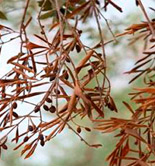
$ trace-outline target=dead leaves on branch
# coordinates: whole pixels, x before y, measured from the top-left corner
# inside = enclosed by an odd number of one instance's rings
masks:
[[[122,8],[115,3],[114,1],[110,0],[106,0],[105,3],[104,8],[106,12],[108,5],[110,6],[111,5],[117,10],[120,12],[123,12]]]
[[[21,154],[27,153],[26,158],[30,157],[34,152],[39,142],[42,147],[48,141],[64,130],[65,126],[69,128],[79,136],[81,140],[85,142],[88,146],[96,148],[102,146],[99,144],[92,145],[82,138],[79,132],[78,132],[69,124],[73,123],[73,125],[78,126],[78,124],[72,122],[78,115],[81,119],[87,116],[91,121],[97,117],[104,117],[104,107],[108,107],[110,111],[117,110],[110,94],[110,86],[109,81],[105,74],[105,61],[101,54],[85,46],[80,39],[81,30],[79,30],[75,27],[71,27],[70,33],[62,32],[59,28],[55,33],[55,35],[51,41],[40,35],[35,35],[37,39],[44,43],[44,46],[27,40],[27,36],[24,36],[26,28],[24,29],[24,33],[22,34],[22,38],[26,37],[26,41],[22,41],[21,47],[23,51],[9,59],[7,63],[12,66],[12,70],[8,73],[0,80],[1,94],[0,108],[1,112],[0,116],[1,120],[0,124],[1,126],[1,131],[8,130],[6,135],[15,130],[15,135],[12,141],[19,142],[19,139],[22,140],[15,148],[15,150],[26,144]],[[33,105],[33,109],[28,111],[26,115],[19,115],[19,106],[22,102]],[[28,121],[28,129],[22,133],[19,129],[23,122],[24,122]],[[40,100],[35,103],[31,102],[31,99],[40,95],[41,96]],[[45,112],[51,114],[51,120],[47,121],[44,116]],[[83,58],[79,58],[79,64],[74,63],[74,58],[80,56],[81,54]],[[79,12],[79,8],[73,12],[71,17]],[[91,128],[85,127],[85,131],[91,132]],[[91,82],[96,82],[94,87],[89,85],[93,83]],[[47,89],[44,91],[40,91],[42,87]],[[71,56],[72,51],[74,51],[74,57]],[[64,44],[62,45],[61,36],[63,39]],[[38,125],[35,119],[40,122]],[[43,57],[40,61],[39,57]],[[78,34],[79,39],[76,38]]]
[[[135,34],[134,33],[141,30],[142,32],[142,30],[147,31],[149,31],[150,30],[148,22],[143,22],[145,23],[138,24],[134,24],[132,25],[125,30],[127,31],[119,35],[131,34]],[[151,23],[153,27],[155,27],[155,23],[153,20]]]
[[[155,137],[154,133],[155,115],[154,109],[155,107],[155,95],[154,90],[155,92],[154,84],[155,86],[154,75],[155,70],[154,68],[155,64],[154,63],[154,34],[152,33],[152,29],[155,29],[155,23],[153,19],[151,22],[146,22],[139,24],[134,24],[125,30],[125,32],[120,34],[116,35],[116,37],[121,37],[129,34],[136,35],[139,31],[140,36],[130,41],[132,44],[138,40],[145,39],[147,44],[146,48],[143,52],[143,56],[135,63],[135,67],[125,74],[135,74],[134,78],[128,83],[131,83],[139,78],[143,79],[144,84],[143,87],[145,88],[134,88],[134,92],[130,93],[132,101],[136,103],[138,108],[135,111],[127,102],[123,102],[127,109],[131,114],[131,119],[126,119],[112,118],[109,120],[99,119],[94,121],[98,124],[97,125],[96,129],[104,133],[118,132],[115,136],[119,138],[115,148],[111,154],[107,158],[110,166],[119,165],[126,165],[126,161],[128,161],[128,165],[148,165],[155,162],[151,157],[155,155],[155,151],[154,141]],[[101,44],[97,44],[95,48],[101,47]],[[134,139],[134,147],[133,145],[133,141]]]
[[[83,128],[86,131],[91,132],[91,128],[75,123],[77,115],[81,118],[88,117],[93,123],[97,123],[96,129],[104,133],[114,132],[119,131],[116,135],[119,139],[116,147],[107,159],[110,163],[110,166],[119,165],[123,165],[124,160],[128,160],[131,164],[139,165],[137,164],[145,165],[154,161],[149,159],[150,155],[154,155],[154,109],[155,105],[154,78],[154,53],[152,50],[153,46],[148,50],[144,50],[144,57],[137,61],[134,68],[127,72],[127,74],[138,74],[129,83],[143,76],[145,88],[135,88],[136,92],[131,93],[133,102],[138,103],[138,107],[135,111],[128,103],[123,102],[125,106],[131,113],[131,119],[112,118],[109,120],[104,120],[104,111],[106,107],[110,111],[118,112],[116,105],[110,93],[111,89],[110,83],[106,73],[106,59],[104,59],[104,50],[101,54],[96,48],[101,48],[114,40],[102,43],[96,44],[96,47],[91,48],[82,43],[80,36],[84,33],[81,29],[77,28],[81,22],[85,22],[88,18],[94,14],[97,20],[100,18],[99,11],[100,1],[84,1],[80,2],[74,1],[68,1],[68,3],[56,4],[54,9],[56,13],[55,19],[51,20],[50,31],[45,33],[45,28],[42,24],[39,18],[42,16],[42,12],[52,10],[46,5],[52,1],[40,2],[40,13],[38,17],[39,26],[41,33],[34,35],[42,44],[31,42],[27,33],[27,28],[31,22],[31,18],[22,22],[20,31],[18,34],[21,41],[20,52],[16,55],[11,57],[7,63],[12,66],[12,70],[3,76],[0,80],[0,86],[1,90],[0,95],[0,131],[8,131],[5,137],[15,130],[14,138],[12,140],[19,144],[13,149],[15,150],[24,145],[21,155],[27,153],[25,158],[29,158],[34,152],[38,144],[44,146],[46,142],[53,138],[58,134],[62,132],[66,127],[73,131],[79,138],[89,146],[96,148],[102,146],[99,144],[90,145],[80,134]],[[150,42],[153,43],[151,31],[149,22],[145,22],[138,24],[134,24],[126,29],[124,33],[118,34],[115,37],[122,37],[128,34],[133,34],[140,32],[141,36],[135,40],[137,40],[143,37]],[[19,106],[22,103],[33,105],[33,108],[24,115],[20,115]],[[106,10],[108,5],[112,5],[116,9],[122,13],[122,9],[114,1],[106,0],[104,8]],[[15,32],[10,28],[0,25],[0,32],[4,31],[10,34]],[[6,139],[0,139],[0,147],[7,150]],[[19,131],[21,124],[27,122],[27,126],[24,131]],[[135,143],[135,150],[131,144],[131,136]],[[45,114],[51,115],[51,119],[47,121]],[[38,100],[34,103],[30,100],[36,97]],[[136,158],[129,155],[133,153],[136,153]],[[101,23],[97,22],[98,28],[100,30]],[[154,21],[152,21],[150,26],[154,28]],[[103,36],[100,36],[100,41],[104,41]],[[69,20],[72,20],[75,24],[71,24]],[[51,32],[53,32],[53,36],[49,37]],[[42,90],[43,87],[47,90]]]
[[[134,88],[134,92],[130,93],[131,97],[131,101],[136,103],[138,108],[135,111],[127,102],[123,102],[127,109],[131,113],[131,117],[128,119],[111,118],[110,120],[99,119],[94,121],[98,123],[96,129],[104,133],[118,132],[115,136],[119,138],[118,142],[115,148],[112,153],[108,156],[107,160],[110,162],[109,166],[120,165],[125,165],[127,160],[129,165],[148,165],[155,162],[151,157],[155,155],[155,146],[154,141],[155,137],[154,133],[155,115],[154,109],[155,107],[155,91],[154,84],[155,86],[154,77],[155,79],[154,71],[155,73],[154,65],[155,67],[154,60],[154,52],[152,49],[154,45],[150,47],[153,41],[151,40],[153,35],[150,30],[147,22],[142,24],[136,24],[128,28],[127,32],[120,34],[123,36],[127,34],[133,34],[137,31],[144,30],[140,32],[145,34],[142,36],[146,36],[146,32],[150,32],[149,36],[147,33],[147,38],[144,39],[151,43],[150,44],[146,51],[143,52],[143,57],[135,63],[135,67],[125,74],[137,74],[129,83],[133,82],[140,77],[142,78],[144,83],[143,88]],[[154,22],[151,23],[155,29]],[[132,145],[134,140],[134,146]]]

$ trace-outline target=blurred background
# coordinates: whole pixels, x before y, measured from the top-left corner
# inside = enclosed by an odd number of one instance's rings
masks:
[[[106,158],[110,153],[118,140],[113,136],[116,134],[103,134],[96,131],[88,132],[82,130],[81,134],[90,144],[96,143],[100,143],[104,146],[97,149],[88,147],[73,133],[69,129],[64,129],[66,130],[57,136],[57,137],[50,141],[43,147],[38,146],[38,147],[34,154],[31,158],[24,160],[23,157],[20,157],[20,149],[17,151],[13,151],[14,146],[11,142],[9,145],[9,150],[5,151],[3,149],[2,155],[0,161],[0,166],[62,166],[107,166]],[[124,73],[132,68],[134,64],[139,58],[143,49],[143,42],[134,43],[134,45],[130,44],[131,43],[130,36],[128,38],[127,36],[122,39],[118,39],[117,42],[114,42],[106,46],[107,59],[108,67],[108,75],[111,82],[112,90],[112,95],[115,100],[119,113],[115,113],[105,110],[105,118],[114,117],[124,117],[128,118],[130,114],[122,103],[123,100],[130,103],[130,97],[128,94],[132,89],[133,85],[135,88],[137,84],[139,88],[143,81],[139,80],[132,85],[128,84],[132,77]],[[140,9],[135,5],[135,0],[117,0],[118,4],[122,7],[124,13],[120,13],[112,7],[108,7],[108,12],[103,12],[104,17],[108,20],[110,26],[114,34],[122,33],[126,28],[135,23],[139,23],[142,21],[146,21],[143,16]],[[23,11],[24,5],[24,1],[20,0],[0,0],[0,24],[4,25],[18,29]],[[9,71],[9,66],[5,64],[9,58],[17,53],[18,53],[17,46],[18,42],[14,40],[14,42],[6,44],[2,49],[0,57],[0,76],[4,75],[5,72]],[[98,33],[96,27],[91,24],[92,20],[91,19],[83,25],[81,25],[81,29],[88,32],[83,36],[81,37],[83,42],[91,45],[97,43],[98,39]],[[31,4],[31,8],[29,9],[29,13],[34,18],[31,25],[29,29],[30,33],[33,34],[33,32],[37,33],[35,28],[37,24],[35,20],[36,15],[36,11],[38,11],[38,7],[36,2],[32,0]],[[155,6],[155,0],[142,0],[151,18],[153,18],[153,12],[148,8],[151,6]],[[103,28],[105,36],[105,42],[114,38],[109,31],[105,22],[103,22]],[[88,127],[93,128],[92,123],[91,124],[87,118],[82,123]],[[42,20],[44,21],[48,24],[48,20]],[[78,60],[78,58],[74,60]]]

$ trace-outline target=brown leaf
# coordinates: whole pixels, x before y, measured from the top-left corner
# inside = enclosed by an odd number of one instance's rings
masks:
[[[30,77],[20,70],[16,68],[13,68],[14,71],[18,74],[23,76],[24,78],[32,80],[38,80],[34,77]]]
[[[22,142],[17,146],[12,150],[16,150],[22,146],[25,142],[24,141]],[[14,141],[14,140],[15,139],[11,140]]]
[[[28,67],[24,65],[14,62],[11,62],[11,64],[12,64],[19,67],[19,68],[23,70],[24,69],[32,73],[34,73],[34,71]]]
[[[26,159],[30,157],[34,152],[37,146],[37,143],[35,143],[31,149],[25,157],[24,159]]]
[[[128,109],[133,115],[134,113],[134,112],[130,105],[124,101],[123,102],[123,103]]]
[[[129,140],[127,140],[125,145],[122,150],[121,156],[123,156],[123,157],[127,155],[128,154],[130,150],[129,145]]]
[[[93,54],[95,52],[92,50],[87,53],[87,54],[81,61],[78,65],[76,69],[77,73],[79,73],[81,69],[82,69],[85,64],[90,58]]]
[[[120,8],[117,4],[110,0],[111,1],[108,1],[111,5],[117,9],[118,11],[123,12],[122,9],[123,8]]]
[[[20,52],[18,55],[14,56],[7,61],[7,65],[8,64],[17,59],[18,59],[24,55],[26,54],[22,53],[22,55]]]
[[[113,108],[115,112],[118,112],[117,108],[113,99],[110,95],[109,97],[110,101],[109,101],[112,107],[112,110]]]
[[[7,141],[7,136],[4,136],[0,138],[0,146],[6,143]]]
[[[91,147],[98,148],[102,146],[102,144],[95,144],[91,145]]]
[[[21,155],[22,155],[28,150],[32,147],[33,143],[30,143],[25,145],[23,151],[22,149]]]
[[[143,142],[147,144],[147,143],[138,133],[135,129],[126,128],[125,130],[125,134],[126,133],[138,139],[138,140]]]
[[[30,42],[28,42],[25,47],[30,50],[35,49],[41,49],[39,48],[49,49],[47,47],[43,46]]]
[[[72,13],[67,14],[66,19],[69,19],[73,17],[79,12],[85,8],[90,2],[88,1],[89,2],[85,2],[81,5],[72,11]],[[53,24],[50,29],[50,31],[54,28],[59,25],[59,21],[58,23]]]
[[[11,107],[9,112],[10,122],[10,127],[12,125],[13,117],[13,107]]]
[[[134,88],[134,89],[139,91],[142,92],[155,94],[155,88]]]

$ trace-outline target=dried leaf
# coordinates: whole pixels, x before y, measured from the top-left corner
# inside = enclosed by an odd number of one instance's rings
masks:
[[[40,48],[49,49],[47,47],[33,43],[32,42],[28,42],[25,47],[30,50],[35,49],[42,49]]]
[[[38,144],[36,142],[31,149],[25,157],[24,159],[26,159],[30,157],[34,152]],[[22,154],[23,154],[23,153],[22,152]]]

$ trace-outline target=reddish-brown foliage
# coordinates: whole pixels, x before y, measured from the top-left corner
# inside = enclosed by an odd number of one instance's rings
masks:
[[[104,119],[104,108],[107,107],[111,111],[118,112],[113,98],[111,95],[111,87],[110,82],[106,73],[107,66],[106,59],[106,54],[104,46],[115,40],[107,41],[104,40],[100,22],[102,15],[101,10],[107,10],[108,4],[120,12],[124,12],[116,2],[109,0],[105,0],[103,7],[98,0],[79,1],[73,0],[67,0],[64,4],[59,4],[59,1],[47,0],[40,1],[40,10],[38,14],[38,22],[41,33],[33,35],[44,44],[42,45],[37,43],[31,42],[27,33],[27,29],[32,20],[32,17],[28,18],[26,17],[29,6],[30,0],[27,0],[21,23],[20,30],[16,32],[12,29],[0,24],[0,31],[1,37],[12,34],[16,34],[16,37],[10,39],[8,42],[19,38],[21,42],[19,54],[8,59],[8,64],[12,64],[12,69],[0,79],[0,86],[1,90],[0,95],[0,129],[2,132],[6,130],[6,134],[0,139],[0,145],[2,149],[7,149],[6,143],[8,135],[14,131],[15,135],[11,140],[18,144],[14,149],[15,150],[24,145],[21,155],[27,153],[25,158],[29,158],[34,152],[38,144],[42,146],[58,134],[62,132],[65,127],[69,127],[77,136],[89,146],[94,147],[102,146],[99,144],[91,145],[80,136],[81,130],[91,132],[90,128],[75,123],[74,120],[78,115],[81,119],[87,116],[93,123],[97,124],[96,129],[107,134],[116,130],[120,132],[115,136],[120,138],[114,150],[107,158],[110,166],[119,166],[123,165],[124,160],[128,160],[130,165],[147,165],[155,162],[152,158],[155,154],[155,135],[154,131],[155,111],[155,89],[154,74],[155,68],[154,62],[155,22],[150,20],[141,1],[142,0],[135,0],[136,4],[142,11],[146,19],[143,23],[133,24],[122,33],[115,35],[115,38],[139,33],[141,38],[145,39],[148,44],[147,49],[143,51],[143,57],[136,63],[134,68],[126,73],[131,74],[135,73],[137,75],[129,82],[131,83],[140,77],[143,78],[145,86],[142,88],[135,88],[131,95],[131,100],[137,104],[138,108],[134,111],[129,104],[124,101],[123,102],[127,109],[131,114],[131,119],[121,119],[113,117],[110,120]],[[81,41],[80,37],[83,32],[78,26],[82,21],[84,24],[89,17],[94,17],[97,25],[100,38],[100,42],[92,47],[87,46]],[[43,12],[48,12],[48,7],[50,10],[53,5],[55,14],[51,20],[50,31],[45,31],[45,25],[42,25],[41,18],[44,17]],[[19,105],[23,103],[32,105],[34,108],[25,115],[21,114],[18,109]],[[28,120],[28,126],[22,134],[19,129],[23,122]],[[46,111],[52,114],[51,120],[47,121],[44,115]],[[28,99],[37,96],[40,95],[40,100],[35,103]],[[131,147],[131,138],[132,136],[136,144],[133,150]],[[82,51],[82,56],[78,60],[78,64],[74,61],[74,57],[78,57]],[[71,122],[77,126],[75,130],[70,123]],[[52,39],[49,36],[52,31],[54,35]],[[89,86],[91,82],[95,82],[94,86]],[[49,89],[40,91],[45,86]],[[102,52],[97,51],[99,47]],[[1,43],[2,47],[6,42]]]

